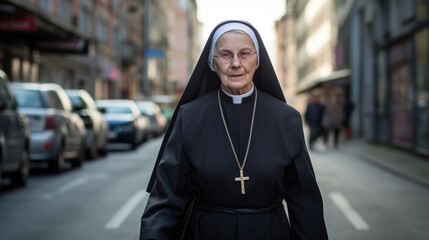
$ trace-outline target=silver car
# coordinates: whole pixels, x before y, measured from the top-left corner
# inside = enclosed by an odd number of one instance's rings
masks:
[[[83,120],[77,114],[72,112],[72,106],[70,100],[62,87],[54,83],[11,83],[12,89],[16,97],[18,103],[19,111],[27,116],[30,122],[30,162],[36,162],[47,161],[51,169],[56,172],[60,172],[64,169],[66,161],[70,160],[74,167],[80,167],[85,159],[85,134],[86,132]]]
[[[95,101],[92,97],[86,90],[82,89],[65,89],[66,92],[70,99],[72,103],[73,111],[79,115],[85,123],[86,131],[86,144],[87,156],[92,159],[96,158],[98,155],[105,156],[107,153],[108,131],[109,131],[108,126],[103,114],[98,110]]]
[[[0,70],[0,189],[3,176],[9,176],[13,184],[24,186],[27,182],[29,171],[28,154],[29,148],[29,130],[28,119],[20,113],[18,112],[15,97],[10,89],[8,79],[5,73]]]
[[[147,100],[145,101],[137,101],[137,104],[139,108],[141,115],[146,116],[150,121],[150,133],[152,137],[157,137],[163,134],[165,131],[167,127],[167,121],[166,117],[162,114],[161,109],[158,104],[152,101]]]

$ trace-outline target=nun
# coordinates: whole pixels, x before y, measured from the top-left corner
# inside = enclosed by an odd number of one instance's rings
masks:
[[[322,198],[304,139],[301,114],[286,102],[267,51],[257,30],[250,23],[243,21],[231,20],[220,23],[211,33],[175,111],[165,135],[147,189],[150,195],[141,219],[140,240],[156,239],[166,240],[171,238],[190,201],[196,198],[184,239],[193,240],[328,240],[324,218]]]

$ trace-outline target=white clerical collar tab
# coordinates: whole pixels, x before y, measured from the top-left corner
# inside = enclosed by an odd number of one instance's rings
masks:
[[[242,103],[242,99],[249,96],[253,93],[254,89],[254,86],[252,86],[252,88],[246,93],[239,95],[234,95],[227,93],[222,87],[222,91],[228,96],[232,98],[234,104],[240,104]]]

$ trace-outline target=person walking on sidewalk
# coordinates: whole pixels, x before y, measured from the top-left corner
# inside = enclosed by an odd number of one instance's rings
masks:
[[[329,146],[330,140],[333,134],[333,144],[335,148],[338,148],[340,132],[343,121],[344,116],[342,106],[340,105],[338,97],[336,95],[332,95],[328,100],[323,118],[323,125],[325,133],[324,134],[324,141],[326,146]]]
[[[343,105],[343,115],[344,113],[342,127],[343,127],[344,137],[345,139],[349,139],[353,136],[351,128],[351,117],[354,109],[354,105],[352,101],[350,99],[346,99]]]
[[[287,104],[265,47],[257,30],[249,23],[241,21],[225,21],[215,27],[208,40],[179,102],[164,138],[148,188],[150,195],[141,219],[140,240],[157,239],[169,239],[191,199],[196,198],[195,206],[191,214],[185,239],[206,240],[263,240],[267,239],[298,240],[328,240],[324,218],[322,198],[304,140],[302,121],[300,113]],[[287,202],[288,218],[283,205],[283,199]]]
[[[304,115],[305,122],[309,128],[309,148],[312,149],[314,144],[319,137],[322,136],[323,132],[322,119],[324,112],[324,105],[320,102],[319,95],[318,97],[315,93],[311,93],[309,101]]]

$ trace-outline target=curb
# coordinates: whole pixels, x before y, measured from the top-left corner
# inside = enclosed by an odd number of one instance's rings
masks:
[[[407,172],[399,170],[396,168],[388,164],[382,162],[384,161],[377,160],[373,157],[367,156],[368,155],[355,154],[355,156],[359,159],[385,171],[390,173],[403,179],[413,183],[429,190],[429,181]]]
[[[373,144],[360,139],[349,142],[344,148],[343,146],[344,152],[349,152],[359,159],[394,175],[427,189],[429,189],[429,161],[411,153],[406,152],[401,149],[396,149],[389,146]]]

